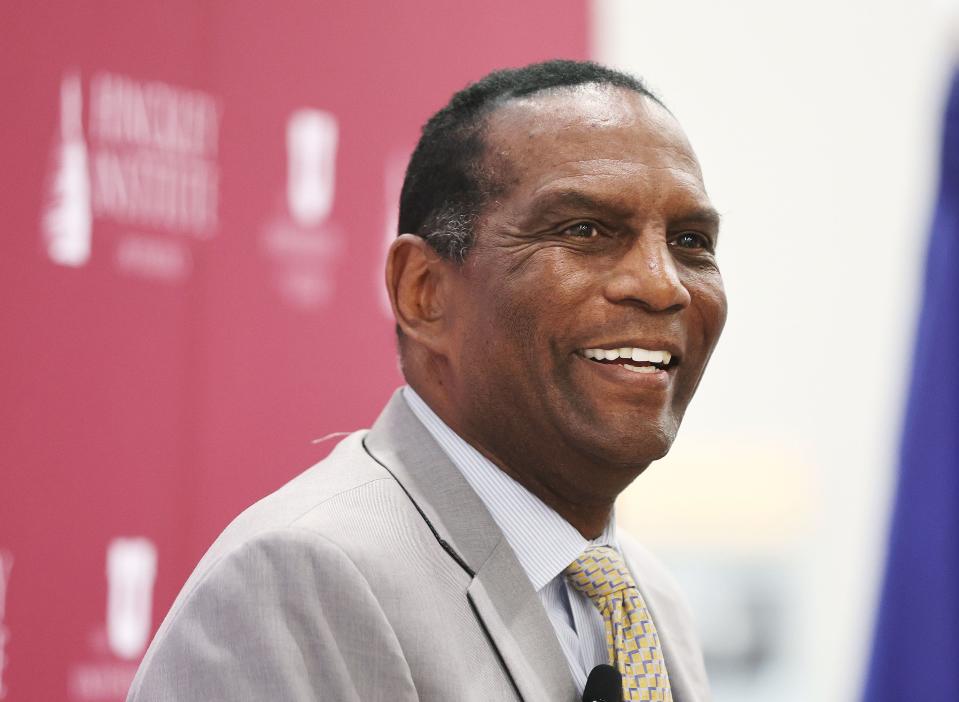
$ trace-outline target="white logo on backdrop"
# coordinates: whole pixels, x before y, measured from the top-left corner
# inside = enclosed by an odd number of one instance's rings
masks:
[[[59,138],[55,142],[48,204],[43,217],[43,229],[47,252],[52,261],[61,265],[78,267],[84,265],[90,257],[92,228],[90,185],[86,144],[83,133],[83,96],[81,79],[79,73],[69,73],[62,79],[60,90]]]
[[[341,234],[338,226],[328,220],[334,204],[336,161],[339,129],[335,116],[326,111],[310,108],[301,108],[292,112],[286,123],[286,146],[287,168],[285,207],[268,222],[262,236],[263,247],[275,264],[274,282],[282,298],[296,307],[313,307],[325,303],[333,293],[331,266],[341,247]]]
[[[112,243],[114,265],[123,272],[147,278],[175,281],[188,275],[193,264],[188,242],[212,237],[218,226],[219,183],[218,152],[220,109],[217,100],[210,94],[155,81],[145,82],[107,72],[93,74],[89,86],[88,132],[83,129],[83,84],[79,73],[71,70],[61,81],[59,134],[55,142],[49,201],[41,221],[49,258],[60,265],[81,266],[88,262],[98,222],[109,222],[124,229],[118,239]]]
[[[288,118],[286,139],[287,147],[287,206],[292,217],[301,226],[306,227],[318,225],[329,215],[333,205],[335,186],[335,161],[338,136],[337,122],[331,114],[316,109],[299,109]]]
[[[145,650],[152,630],[153,591],[157,573],[158,556],[156,547],[150,539],[143,537],[119,537],[111,540],[106,548],[105,571],[107,588],[105,625],[91,632],[89,658],[71,667],[68,679],[68,699],[80,702],[93,702],[123,700],[135,675],[138,660]]]
[[[0,700],[5,699],[8,691],[5,685],[3,677],[4,671],[7,665],[6,646],[11,636],[5,622],[5,617],[7,597],[7,592],[13,565],[13,554],[7,551],[0,550]]]
[[[148,642],[152,623],[152,611],[153,589],[157,571],[157,550],[151,541],[145,538],[116,538],[110,542],[107,552],[107,578],[108,584],[107,607],[107,640],[111,651],[119,658],[131,660],[142,654]]]

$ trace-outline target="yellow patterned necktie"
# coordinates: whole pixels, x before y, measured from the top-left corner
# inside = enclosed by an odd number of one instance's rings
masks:
[[[610,663],[623,675],[623,699],[628,701],[643,700],[671,702],[672,698],[669,681],[657,631],[645,603],[621,557],[615,550],[607,546],[591,546],[575,561],[566,568],[564,574],[573,587],[587,596],[596,606],[604,618],[607,647]]]

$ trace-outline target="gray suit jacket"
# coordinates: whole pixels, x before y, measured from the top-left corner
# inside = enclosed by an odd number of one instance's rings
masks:
[[[572,702],[577,699],[566,660],[541,603],[510,547],[475,493],[397,393],[371,430],[350,434],[326,459],[241,514],[218,538],[187,581],[147,651],[129,693],[128,702],[244,700],[329,700],[339,702],[390,700]],[[668,575],[647,552],[625,539],[623,549],[658,627],[676,702],[707,701],[708,689],[701,655],[686,608]]]

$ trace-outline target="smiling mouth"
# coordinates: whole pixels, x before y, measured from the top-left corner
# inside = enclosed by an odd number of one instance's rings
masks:
[[[581,350],[579,354],[587,359],[600,364],[609,365],[617,365],[632,372],[650,374],[669,370],[678,364],[678,357],[673,356],[669,351],[644,349],[636,347],[622,347],[614,349],[590,348]]]

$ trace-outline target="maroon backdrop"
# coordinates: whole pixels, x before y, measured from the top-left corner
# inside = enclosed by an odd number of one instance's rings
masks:
[[[0,11],[0,85],[3,91],[0,173],[3,237],[0,266],[0,700],[121,700],[144,647],[202,551],[237,512],[325,455],[331,443],[312,443],[329,433],[368,426],[400,379],[380,274],[405,161],[423,121],[455,90],[493,68],[558,56],[579,58],[587,55],[587,5],[577,0],[479,3],[314,1],[276,3],[166,0],[162,2],[4,3]]]

